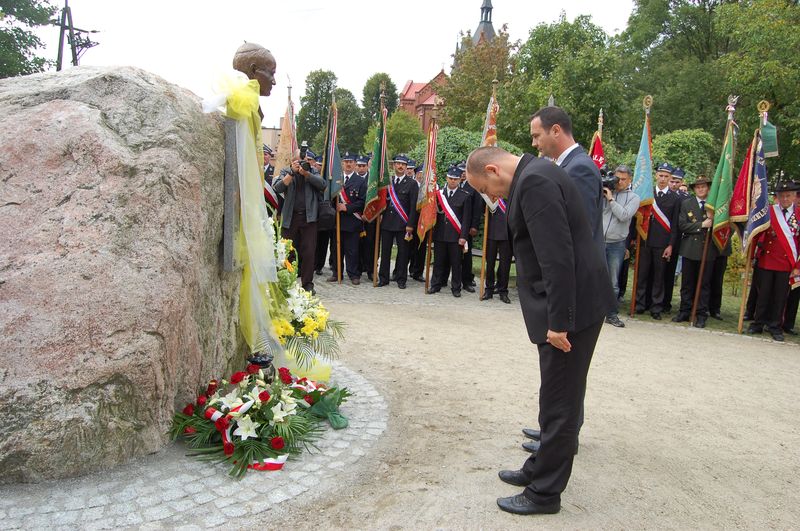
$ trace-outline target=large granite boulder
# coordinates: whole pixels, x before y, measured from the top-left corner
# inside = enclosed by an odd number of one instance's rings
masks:
[[[32,481],[89,473],[162,448],[175,406],[182,407],[208,378],[242,362],[243,344],[237,330],[239,273],[223,273],[220,264],[223,206],[224,127],[219,116],[203,115],[197,96],[139,69],[79,67],[60,72],[0,80],[0,482]]]

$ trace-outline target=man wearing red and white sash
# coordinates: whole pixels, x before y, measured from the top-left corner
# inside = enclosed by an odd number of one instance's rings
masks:
[[[359,257],[359,237],[363,229],[362,213],[364,209],[368,183],[365,178],[354,171],[347,171],[351,168],[355,169],[356,157],[347,152],[342,160],[346,162],[342,185],[339,194],[335,199],[340,218],[340,227],[339,236],[341,240],[342,260],[346,266],[346,272],[353,285],[359,285],[361,275]],[[338,280],[338,267],[342,267],[342,263],[336,264],[336,232],[334,229],[332,243],[332,276],[327,280],[333,282]]]
[[[776,189],[776,201],[770,208],[770,227],[754,238],[757,246],[755,279],[757,296],[754,319],[747,331],[752,334],[762,333],[765,327],[776,341],[784,341],[782,327],[783,314],[790,288],[790,278],[800,274],[800,259],[798,255],[800,247],[800,229],[798,229],[798,215],[794,204],[798,189],[793,182],[781,182]]]
[[[271,207],[275,216],[279,216],[282,199],[274,190],[272,187],[272,183],[274,178],[274,167],[271,163],[271,159],[274,153],[270,147],[265,144],[263,146],[264,172],[264,195],[266,203]]]
[[[392,247],[396,243],[397,247],[396,266],[398,288],[405,289],[408,273],[408,262],[411,250],[411,244],[413,233],[416,228],[418,213],[416,209],[416,203],[418,196],[418,184],[414,178],[405,176],[409,158],[402,154],[395,157],[394,162],[395,175],[391,178],[387,192],[387,205],[381,217],[380,234],[381,241],[379,277],[378,287],[389,285],[390,275],[390,264]]]
[[[649,307],[652,318],[660,321],[662,312],[666,303],[665,298],[664,272],[668,261],[672,259],[673,250],[678,242],[679,231],[677,227],[677,220],[681,199],[676,193],[670,190],[669,183],[673,168],[669,163],[663,163],[657,169],[652,216],[647,240],[643,242],[639,255],[640,263],[638,267],[639,280],[637,285],[636,302],[636,311],[639,315],[648,309],[646,295],[649,277],[652,277],[652,302]]]
[[[428,294],[438,293],[447,282],[448,274],[451,278],[450,283],[452,293],[454,297],[460,297],[462,286],[462,256],[468,248],[467,239],[469,233],[472,210],[472,196],[463,190],[459,185],[463,170],[455,166],[451,166],[447,173],[447,187],[437,191],[437,218],[433,233],[434,249],[434,272]]]

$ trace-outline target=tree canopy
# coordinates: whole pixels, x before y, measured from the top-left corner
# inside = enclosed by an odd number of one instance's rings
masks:
[[[36,49],[44,45],[32,30],[38,26],[48,24],[56,9],[45,0],[0,0],[0,78],[31,74],[43,71],[48,64],[47,60],[36,55]]]
[[[366,82],[363,89],[362,105],[364,114],[370,123],[378,122],[380,110],[380,86],[383,81],[385,88],[384,94],[385,96],[384,104],[390,116],[398,108],[399,98],[398,90],[388,74],[380,72],[372,75]]]

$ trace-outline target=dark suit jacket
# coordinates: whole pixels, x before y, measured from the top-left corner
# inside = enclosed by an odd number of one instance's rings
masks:
[[[363,222],[356,214],[360,216],[363,212],[367,190],[367,181],[354,172],[348,179],[344,187],[345,192],[350,201],[347,205],[347,211],[340,213],[340,226],[342,232],[361,232],[363,228]]]
[[[445,199],[448,203],[461,224],[461,230],[458,234],[455,227],[443,212],[441,206],[437,204],[437,219],[433,235],[433,240],[453,243],[456,242],[461,238],[467,239],[470,227],[468,222],[471,218],[472,214],[472,196],[460,188],[455,190],[452,198],[447,199],[447,188],[444,188]]]
[[[504,241],[508,240],[507,216],[498,205],[494,213],[489,213],[488,230],[488,236],[487,234],[488,239],[498,241]]]
[[[679,207],[678,226],[680,234],[680,245],[679,254],[691,260],[701,261],[706,237],[707,229],[701,228],[702,221],[707,218],[706,212],[701,210],[697,199],[693,195],[683,199]],[[709,241],[706,259],[711,262],[719,256],[729,256],[731,251],[730,238],[722,254],[712,240]]]
[[[569,153],[560,166],[572,179],[579,191],[585,207],[585,212],[591,228],[593,240],[601,251],[605,252],[605,243],[602,228],[603,197],[601,177],[599,170],[591,158],[582,147],[579,146]]]
[[[671,244],[673,247],[673,254],[677,251],[676,247],[680,239],[680,230],[678,226],[678,218],[680,210],[681,198],[675,192],[669,191],[660,198],[657,195],[657,189],[654,189],[654,197],[656,203],[664,214],[670,219],[671,228],[669,232],[652,216],[649,226],[648,237],[645,243],[648,247],[657,248],[665,248]]]
[[[516,260],[518,290],[524,318],[530,339],[537,344],[545,343],[548,329],[560,332],[577,332],[600,322],[614,305],[614,297],[604,258],[594,241],[581,196],[573,178],[552,162],[525,154],[518,165],[509,191],[508,225]]]
[[[407,224],[395,209],[389,196],[389,191],[387,188],[387,206],[383,214],[381,222],[381,229],[389,231],[405,231],[407,227],[416,229],[418,213],[416,208],[416,204],[418,196],[418,182],[412,177],[404,177],[401,183],[395,187],[395,191],[402,206],[409,219]],[[390,184],[394,182],[394,176],[391,177]]]

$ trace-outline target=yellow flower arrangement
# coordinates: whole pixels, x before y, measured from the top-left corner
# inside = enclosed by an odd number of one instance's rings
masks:
[[[275,318],[272,322],[275,332],[278,337],[279,342],[284,346],[286,342],[286,338],[291,336],[295,334],[295,331],[290,322],[284,318]]]

